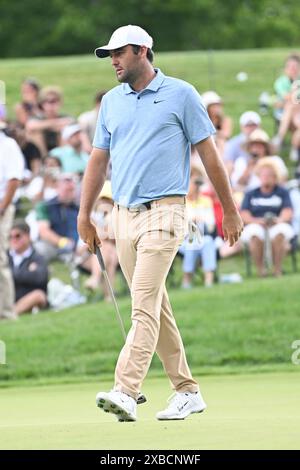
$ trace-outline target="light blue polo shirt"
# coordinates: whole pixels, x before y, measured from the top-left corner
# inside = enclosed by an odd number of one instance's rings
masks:
[[[156,75],[146,88],[139,92],[134,91],[127,83],[119,85],[105,94],[101,103],[93,145],[97,148],[109,150],[112,164],[112,189],[113,199],[121,205],[128,207],[172,195],[186,195],[188,191],[190,166],[190,144],[195,144],[205,139],[215,133],[215,129],[209,118],[200,96],[193,86],[184,81],[166,76],[159,69],[155,69]]]

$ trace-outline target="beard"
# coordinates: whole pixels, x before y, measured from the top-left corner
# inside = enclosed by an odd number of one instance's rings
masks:
[[[126,83],[130,84],[135,82],[137,79],[139,75],[138,71],[136,70],[123,70],[121,74],[120,75],[116,74],[117,76],[117,80],[121,83]]]

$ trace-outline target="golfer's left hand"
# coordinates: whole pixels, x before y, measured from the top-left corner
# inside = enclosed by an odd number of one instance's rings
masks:
[[[237,210],[236,212],[228,213],[229,214],[224,213],[223,220],[223,226],[224,240],[229,242],[229,246],[233,246],[238,240],[243,230],[244,224],[240,215]]]
[[[91,222],[89,217],[84,217],[79,214],[77,222],[77,227],[80,238],[88,245],[88,248],[91,253],[95,253],[95,247],[96,245],[101,246],[101,242],[97,234],[96,228],[95,227]]]

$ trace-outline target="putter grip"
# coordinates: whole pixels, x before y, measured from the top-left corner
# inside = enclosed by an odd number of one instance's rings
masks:
[[[96,251],[96,255],[97,257],[102,271],[106,271],[105,264],[100,250],[99,246],[96,246],[95,251]]]

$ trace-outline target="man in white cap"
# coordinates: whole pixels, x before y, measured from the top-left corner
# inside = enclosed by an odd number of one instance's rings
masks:
[[[62,166],[62,171],[66,173],[83,174],[87,164],[89,157],[87,153],[82,150],[81,128],[79,124],[75,123],[67,126],[62,130],[62,138],[66,145],[60,146],[62,147],[57,147],[50,151],[50,155],[60,159]]]
[[[237,135],[228,140],[225,145],[223,157],[227,168],[230,175],[231,175],[236,160],[240,157],[249,158],[249,154],[245,149],[246,140],[247,141],[250,134],[255,130],[260,127],[261,123],[261,119],[258,113],[254,111],[246,111],[241,115],[239,120],[241,132]]]
[[[218,154],[212,136],[215,131],[200,97],[194,87],[184,81],[166,76],[158,69],[153,67],[152,39],[147,32],[138,26],[127,25],[117,29],[113,34],[108,44],[97,48],[95,52],[98,57],[110,57],[117,78],[121,85],[112,89],[103,97],[90,159],[84,176],[80,212],[78,218],[78,230],[81,237],[88,245],[91,251],[95,251],[95,244],[101,244],[94,227],[90,220],[90,215],[97,196],[103,185],[109,154],[112,161],[112,193],[115,203],[112,215],[117,251],[121,267],[131,290],[132,304],[132,325],[116,365],[114,389],[110,393],[99,392],[95,401],[99,407],[116,415],[120,421],[136,421],[136,401],[153,356],[157,352],[176,393],[166,409],[157,414],[157,420],[184,419],[190,414],[203,411],[206,407],[198,386],[189,369],[181,337],[174,318],[165,285],[167,275],[179,246],[185,237],[186,229],[185,197],[188,189],[190,166],[190,148],[193,143],[200,154],[207,173],[214,184],[224,209],[223,227],[226,238],[232,246],[239,238],[243,225],[234,203],[226,171]]]

